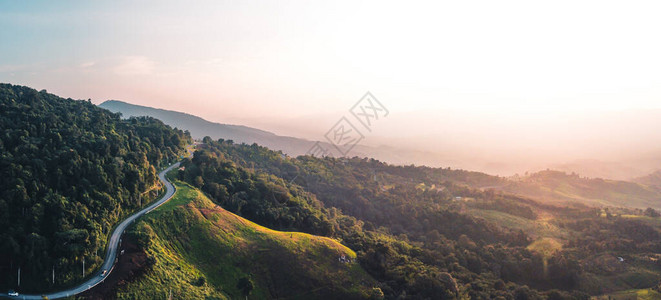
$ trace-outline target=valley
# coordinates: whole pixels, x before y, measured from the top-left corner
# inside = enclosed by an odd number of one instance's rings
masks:
[[[67,237],[79,256],[69,261],[59,258],[64,252],[43,252],[43,262],[57,261],[59,273],[64,272],[66,280],[54,285],[47,279],[24,271],[22,294],[31,299],[42,298],[37,292],[39,279],[52,289],[65,291],[45,295],[54,299],[83,291],[80,297],[92,299],[180,298],[193,299],[273,298],[314,299],[476,298],[583,299],[602,296],[655,295],[661,277],[661,224],[654,175],[634,182],[595,179],[550,170],[509,178],[456,169],[390,164],[371,158],[294,157],[259,145],[205,137],[193,143],[187,128],[174,129],[148,117],[135,116],[125,119],[85,102],[70,100],[22,87],[5,85],[4,107],[13,121],[4,125],[9,134],[1,146],[6,147],[5,165],[17,170],[62,174],[53,178],[89,188],[87,193],[78,194],[56,181],[45,181],[55,193],[69,193],[70,200],[81,196],[85,203],[108,225],[122,216],[103,214],[98,203],[113,203],[98,190],[125,184],[121,199],[138,208],[163,191],[158,182],[159,175],[168,189],[161,199],[119,224],[119,232],[129,224],[117,267],[110,272],[105,286],[99,272],[110,269],[114,260],[98,256],[104,230],[102,226],[97,240],[90,239],[90,225],[77,222],[78,214],[60,215],[59,231],[50,231],[43,227],[48,217],[33,218],[38,223],[24,223],[33,233],[30,241],[36,241],[37,229],[56,240]],[[97,155],[81,147],[80,152],[94,159],[109,155],[82,176],[54,163],[40,164],[35,152],[22,150],[26,139],[40,145],[45,154],[64,146],[52,130],[80,130],[75,125],[37,129],[41,113],[19,114],[21,102],[56,110],[71,106],[75,110],[86,109],[100,118],[112,120],[108,128],[86,125],[67,143],[92,138]],[[28,251],[4,250],[3,276],[13,280],[14,262],[34,257],[37,244],[20,242]],[[41,190],[26,186],[25,191],[35,207],[52,204]],[[93,284],[75,276],[74,265],[85,257],[96,257],[86,268]],[[127,126],[138,126],[126,136],[143,142],[103,143]],[[120,148],[150,145],[142,158]],[[111,234],[109,257],[114,257],[119,234]],[[34,270],[48,270],[47,264],[33,265]],[[140,185],[130,185],[137,177],[145,181]],[[120,176],[116,168],[127,168],[126,175]],[[23,139],[11,139],[13,134],[23,134]],[[76,122],[86,122],[86,113]],[[156,177],[155,169],[166,170]],[[175,148],[162,148],[170,142]]]
[[[98,300],[271,300],[661,300],[661,48],[659,38],[661,2],[649,0],[629,1],[385,1],[381,0],[333,1],[218,1],[0,0],[0,300],[43,299]]]

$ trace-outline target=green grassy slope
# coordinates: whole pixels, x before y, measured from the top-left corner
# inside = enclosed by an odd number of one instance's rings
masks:
[[[233,214],[214,204],[199,191],[184,183],[176,182],[177,192],[173,199],[153,213],[143,222],[139,223],[134,232],[154,260],[152,269],[135,281],[128,284],[118,291],[118,298],[131,298],[164,297],[171,289],[174,298],[243,298],[245,294],[236,286],[241,278],[250,278],[255,286],[248,297],[256,299],[273,298],[304,299],[324,298],[347,299],[368,298],[374,291],[375,281],[365,273],[357,263],[342,263],[337,260],[342,253],[354,261],[356,256],[352,250],[329,238],[294,232],[280,232],[263,227]]]
[[[600,296],[592,297],[593,300],[631,300],[629,299],[646,300],[661,299],[661,293],[655,290],[651,289],[640,289],[638,290],[630,290],[609,294]]]

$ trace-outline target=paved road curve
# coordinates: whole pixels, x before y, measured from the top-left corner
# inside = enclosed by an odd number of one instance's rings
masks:
[[[99,284],[105,280],[112,270],[117,253],[121,236],[126,228],[138,218],[160,206],[171,198],[175,192],[174,186],[165,177],[166,173],[179,166],[180,162],[172,165],[163,171],[159,173],[159,179],[163,182],[167,189],[165,194],[161,199],[142,210],[132,215],[119,224],[115,229],[112,234],[109,242],[105,260],[100,270],[95,273],[90,279],[76,287],[63,291],[48,294],[38,295],[20,295],[16,297],[8,297],[14,299],[42,299],[42,295],[52,299],[63,298],[81,293]],[[107,273],[103,276],[100,275],[103,270],[107,270]]]

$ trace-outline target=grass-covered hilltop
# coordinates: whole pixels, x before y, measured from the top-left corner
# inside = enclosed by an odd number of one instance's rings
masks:
[[[165,163],[177,160],[190,140],[189,136],[180,130],[173,129],[156,119],[145,117],[124,119],[87,101],[61,98],[43,91],[7,84],[0,84],[0,196],[0,292],[16,287],[19,267],[21,274],[20,290],[41,292],[71,285],[82,280],[83,260],[86,276],[97,269],[105,254],[106,239],[115,224],[127,215],[155,198],[161,189],[156,170]]]
[[[334,239],[297,232],[276,231],[254,223],[227,211],[211,201],[198,190],[183,182],[176,182],[177,192],[170,202],[153,213],[130,232],[129,237],[144,249],[150,262],[148,271],[136,280],[118,288],[115,295],[121,299],[151,299],[163,297],[165,291],[180,299],[201,299],[205,298],[230,299],[241,299],[246,296],[252,299],[278,298],[295,299],[368,299],[380,294],[377,282],[368,275],[355,260],[357,254]],[[339,261],[343,255],[345,260]]]

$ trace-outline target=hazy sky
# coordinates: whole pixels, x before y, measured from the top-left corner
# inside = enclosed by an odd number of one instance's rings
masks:
[[[493,125],[480,123],[476,114],[491,113],[493,119],[503,118],[556,126],[557,115],[599,111],[644,110],[661,108],[661,22],[659,1],[451,1],[443,2],[243,1],[0,1],[0,81],[44,89],[65,97],[89,99],[96,103],[113,99],[196,114],[213,121],[250,125],[277,132],[311,138],[322,133],[369,89],[389,108],[392,116],[374,132],[374,136],[431,136],[444,130],[433,123],[440,118],[461,118],[463,112],[469,112],[473,133]]]

